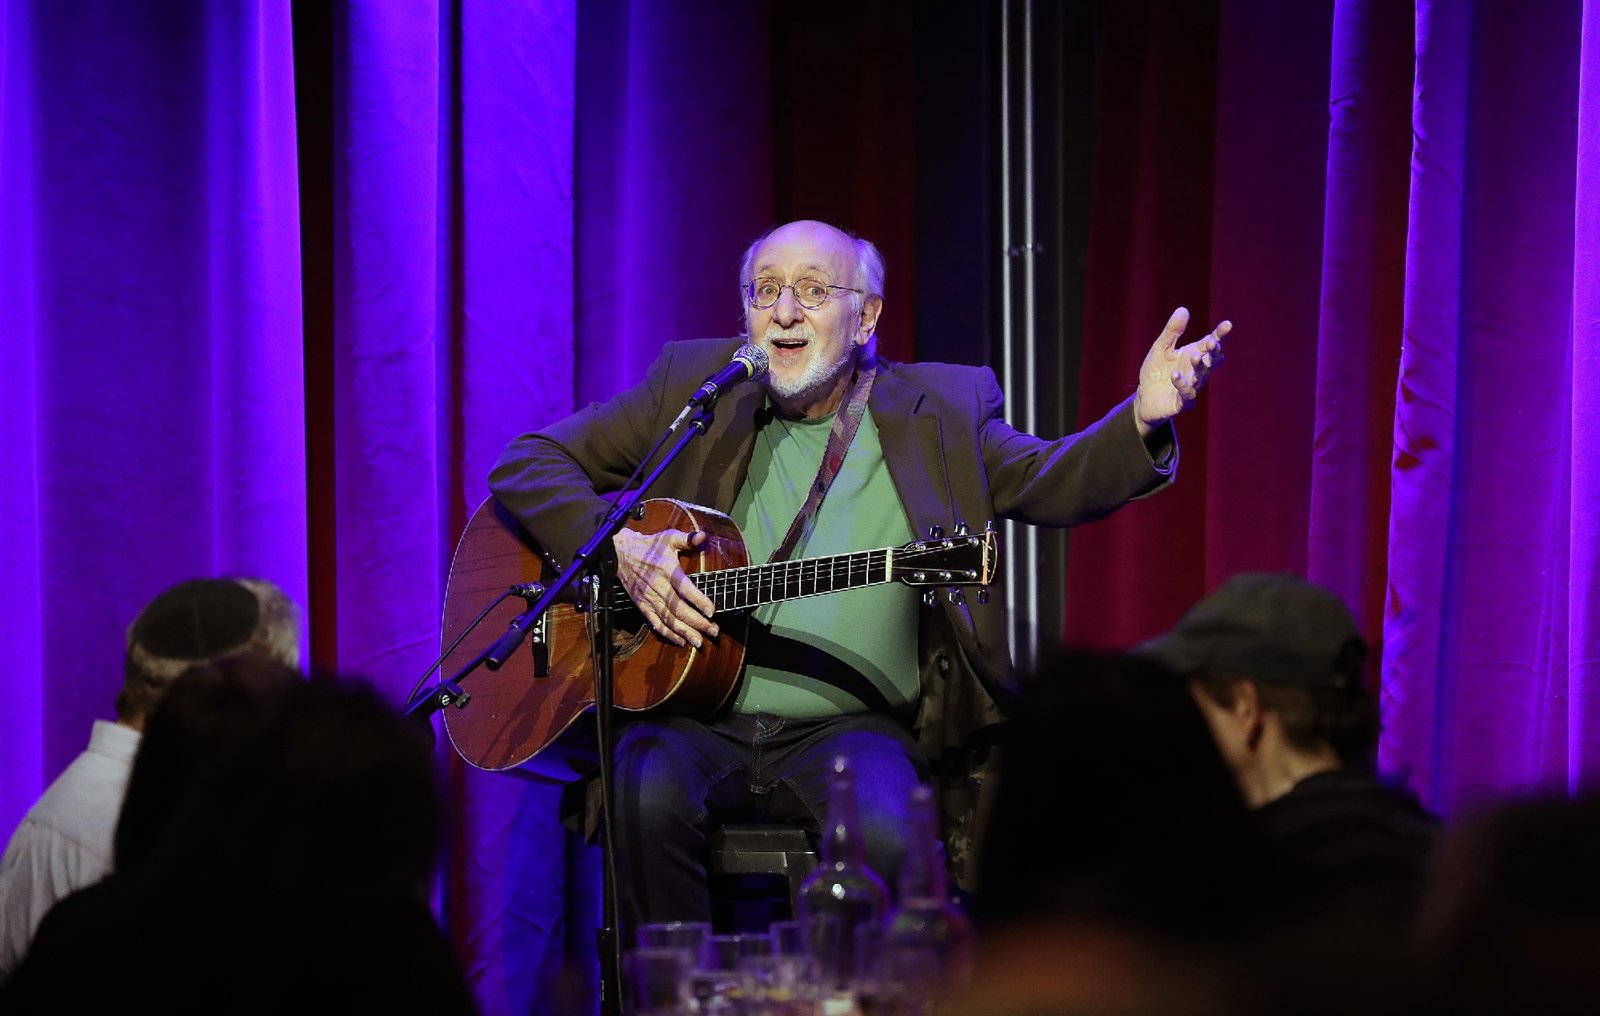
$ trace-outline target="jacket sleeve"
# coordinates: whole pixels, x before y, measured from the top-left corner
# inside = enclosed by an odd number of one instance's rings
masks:
[[[546,552],[560,567],[570,563],[585,540],[593,533],[610,505],[603,495],[617,492],[666,428],[661,416],[666,392],[671,387],[677,343],[667,343],[642,382],[602,403],[596,403],[542,430],[521,435],[504,450],[489,475],[489,486],[496,499],[512,512]]]
[[[980,370],[977,383],[980,449],[995,511],[1000,516],[1035,525],[1071,526],[1102,518],[1130,500],[1150,495],[1170,484],[1175,477],[1178,459],[1177,441],[1170,420],[1142,440],[1133,421],[1132,395],[1084,430],[1055,440],[1043,439],[1015,430],[1000,417],[1004,399],[991,369]]]

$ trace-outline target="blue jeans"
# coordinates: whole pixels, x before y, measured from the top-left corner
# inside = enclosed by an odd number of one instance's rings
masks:
[[[710,921],[706,864],[710,834],[728,822],[786,822],[802,827],[815,839],[827,816],[829,767],[836,754],[850,758],[855,771],[865,861],[892,889],[906,849],[909,792],[926,777],[926,764],[910,733],[896,720],[883,714],[861,714],[821,719],[789,719],[766,714],[730,714],[707,723],[680,717],[644,718],[623,728],[616,751],[616,836],[618,894],[625,947],[639,923],[676,920]]]

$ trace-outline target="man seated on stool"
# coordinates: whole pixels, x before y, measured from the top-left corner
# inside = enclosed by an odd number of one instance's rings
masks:
[[[763,383],[727,391],[713,423],[650,491],[729,513],[743,532],[753,564],[767,562],[818,485],[825,451],[843,460],[788,558],[797,559],[901,545],[938,527],[947,532],[1004,517],[1052,527],[1091,521],[1170,482],[1178,458],[1170,419],[1194,402],[1230,325],[1180,348],[1188,312],[1175,312],[1143,361],[1137,391],[1084,433],[1049,440],[1018,432],[1001,419],[1002,394],[990,369],[942,364],[893,364],[876,359],[875,328],[884,305],[884,260],[873,245],[820,222],[798,221],[776,228],[747,248],[737,281],[749,339],[771,360]],[[829,761],[844,754],[856,765],[866,862],[893,884],[904,850],[909,791],[932,770],[943,794],[948,851],[958,874],[970,856],[971,821],[992,732],[1012,683],[1000,591],[987,604],[944,588],[925,606],[916,590],[892,584],[782,601],[753,611],[744,674],[730,707],[716,717],[652,715],[626,725],[617,748],[616,838],[622,923],[709,919],[705,849],[713,828],[728,821],[791,821],[814,834],[825,817]],[[559,564],[569,563],[609,507],[601,494],[617,492],[705,378],[728,363],[742,339],[669,342],[641,384],[509,445],[489,477],[495,496]],[[679,647],[719,638],[717,607],[683,572],[679,555],[695,553],[705,534],[671,530],[647,535],[624,530],[614,538],[621,582],[658,639]]]

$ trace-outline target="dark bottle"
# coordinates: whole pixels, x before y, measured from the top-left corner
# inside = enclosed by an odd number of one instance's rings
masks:
[[[909,809],[909,850],[901,869],[898,885],[898,904],[885,923],[882,964],[883,975],[904,1001],[925,1003],[937,999],[943,991],[963,985],[970,976],[974,955],[974,936],[969,918],[949,899],[933,789],[923,784],[912,791]],[[911,1011],[925,1011],[915,1005]]]
[[[803,882],[798,895],[798,915],[811,954],[817,962],[824,991],[849,989],[857,974],[858,954],[880,927],[887,910],[888,896],[882,879],[865,865],[853,768],[843,756],[834,758],[830,780],[827,824],[820,838],[821,865]]]

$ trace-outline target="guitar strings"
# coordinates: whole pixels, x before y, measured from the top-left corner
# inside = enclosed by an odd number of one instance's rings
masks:
[[[749,565],[691,574],[691,581],[724,610],[746,609],[775,601],[823,594],[870,583],[873,575],[883,572],[892,552],[894,572],[910,571],[926,559],[948,557],[951,547],[936,546],[916,548],[885,548],[826,557],[759,565]],[[929,567],[929,571],[950,571],[963,582],[975,580],[977,575],[970,569],[937,569]],[[624,590],[620,591],[613,602],[613,609],[630,609],[634,605]],[[891,581],[895,577],[887,574],[880,581]]]

